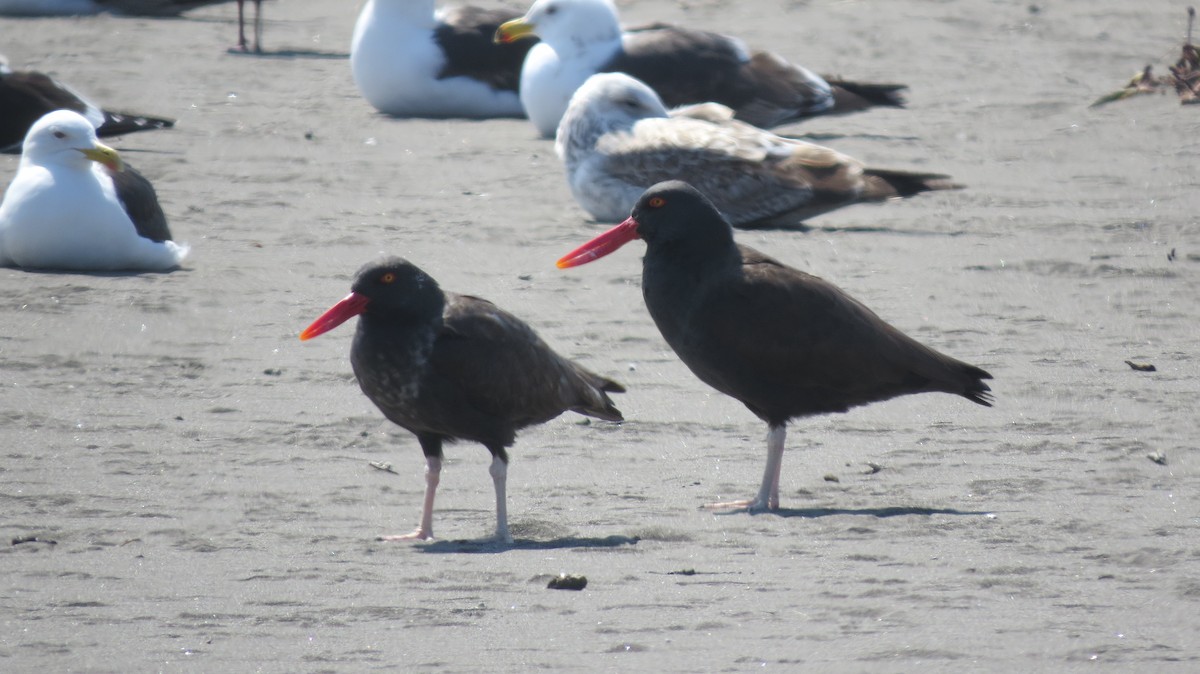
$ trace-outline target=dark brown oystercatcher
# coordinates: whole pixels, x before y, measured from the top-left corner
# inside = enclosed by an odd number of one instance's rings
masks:
[[[361,315],[352,345],[351,366],[364,393],[392,421],[415,434],[427,459],[426,488],[420,525],[411,534],[385,537],[381,540],[432,539],[432,512],[442,464],[442,442],[462,439],[484,444],[493,456],[490,472],[495,486],[497,519],[496,538],[511,543],[506,514],[507,448],[514,443],[517,430],[553,419],[568,410],[610,421],[624,419],[605,392],[624,392],[622,385],[595,374],[556,354],[527,324],[484,299],[442,291],[434,279],[404,259],[393,257],[362,267],[357,274],[349,294],[300,333],[303,341],[322,334],[356,315]]]
[[[756,499],[712,505],[774,511],[779,507],[779,478],[787,422],[796,417],[835,412],[907,394],[938,391],[960,395],[980,405],[991,406],[988,372],[936,352],[903,334],[837,287],[821,279],[789,267],[757,251],[734,243],[731,226],[702,194],[684,182],[672,181],[657,184],[644,193],[628,219],[557,261],[560,268],[578,266],[608,254],[637,237],[647,242],[642,281],[643,295],[651,315],[669,345],[702,381],[743,403],[769,426],[766,472]]]

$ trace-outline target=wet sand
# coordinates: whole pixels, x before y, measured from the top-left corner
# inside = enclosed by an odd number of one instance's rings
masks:
[[[0,21],[10,62],[55,74],[110,107],[178,117],[176,130],[133,135],[112,143],[156,184],[176,237],[194,249],[186,269],[171,274],[87,275],[0,270],[0,569],[0,671],[358,672],[379,670],[498,671],[1194,671],[1200,663],[1200,503],[1198,394],[1200,111],[1157,96],[1086,108],[1148,63],[1173,63],[1183,32],[1183,4],[1155,1],[1139,11],[1118,0],[1078,3],[953,0],[938,2],[621,2],[625,22],[675,21],[732,33],[827,74],[911,85],[910,107],[788,126],[877,166],[947,172],[970,188],[816,217],[812,233],[739,233],[739,240],[838,284],[915,338],[994,373],[995,409],[932,393],[791,424],[778,515],[712,514],[701,503],[752,495],[762,473],[765,426],[741,406],[696,381],[659,337],[640,300],[638,245],[580,270],[556,271],[553,260],[601,229],[573,203],[552,147],[525,121],[396,120],[378,115],[356,94],[346,58],[355,12],[334,2],[266,2],[266,58],[225,54],[237,34],[233,4],[194,11],[181,21],[105,17]],[[344,293],[357,266],[383,252],[405,255],[453,290],[483,295],[528,321],[559,351],[627,385],[622,426],[567,416],[520,434],[508,479],[513,550],[477,543],[494,525],[487,451],[469,443],[448,448],[431,544],[383,544],[374,536],[411,530],[420,511],[423,459],[414,437],[386,422],[358,390],[349,368],[350,325],[303,344],[296,333]],[[560,571],[588,577],[584,592],[545,589]],[[16,172],[16,157],[0,157],[3,184]],[[1154,373],[1132,371],[1125,360],[1155,364]]]

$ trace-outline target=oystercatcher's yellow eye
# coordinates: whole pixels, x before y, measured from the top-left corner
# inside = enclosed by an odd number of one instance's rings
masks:
[[[655,196],[657,197],[651,197],[647,202],[649,207],[654,208],[660,208],[665,205],[666,201],[664,198]]]
[[[395,281],[396,275],[392,272],[386,272],[379,278],[380,282],[385,284],[389,284]]]

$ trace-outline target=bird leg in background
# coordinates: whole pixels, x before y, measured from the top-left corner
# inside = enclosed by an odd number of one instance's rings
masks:
[[[239,35],[237,44],[235,48],[243,52],[248,52],[248,46],[244,31],[244,4],[245,0],[237,0],[238,21],[239,29]]]
[[[762,482],[757,496],[753,499],[708,504],[704,507],[711,509],[745,509],[750,512],[774,511],[779,509],[779,485],[783,452],[786,435],[786,425],[782,424],[777,426],[770,426],[767,437],[767,459]]]
[[[254,49],[255,53],[262,53],[261,45],[263,30],[263,23],[261,13],[262,0],[255,0],[254,41]]]
[[[492,462],[489,468],[489,472],[492,477],[494,483],[496,502],[496,512],[497,520],[495,537],[499,542],[509,543],[513,542],[507,523],[506,492],[506,484],[508,463],[504,454],[494,454]]]
[[[426,456],[427,465],[425,473],[426,485],[421,518],[418,528],[409,534],[399,535],[381,536],[378,540],[390,542],[409,540],[429,540],[433,538],[432,519],[436,491],[440,481],[440,474],[442,467],[442,458],[438,456]]]
[[[237,0],[238,13],[239,33],[238,43],[235,48],[236,50],[248,53],[250,49],[245,35],[244,26],[245,21],[244,16],[244,8],[245,0]],[[254,37],[254,53],[261,53],[262,22],[261,13],[261,0],[254,0],[255,4]]]

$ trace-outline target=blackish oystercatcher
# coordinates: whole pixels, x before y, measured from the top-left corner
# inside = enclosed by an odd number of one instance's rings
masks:
[[[622,31],[612,0],[536,0],[523,17],[503,24],[496,34],[496,41],[509,42],[534,34],[543,40],[530,51],[522,69],[520,93],[527,115],[544,137],[552,137],[574,91],[590,76],[599,72],[624,72],[649,84],[670,107],[715,101],[734,109],[738,118],[756,126],[766,128],[814,116],[852,112],[876,106],[903,107],[902,85],[857,83],[822,77],[769,52],[749,50],[742,41],[725,35],[659,24]]]
[[[533,40],[501,45],[493,41],[493,34],[502,23],[518,16],[516,12],[465,6],[435,11],[435,0],[368,0],[357,20],[351,47],[351,66],[355,82],[361,94],[373,107],[385,114],[410,117],[524,117],[525,113],[517,93],[522,64]]]
[[[649,312],[668,344],[703,382],[738,400],[769,425],[767,462],[762,485],[755,499],[712,505],[761,511],[779,508],[779,478],[787,422],[793,418],[835,412],[907,394],[938,391],[960,395],[980,405],[991,406],[988,372],[942,354],[911,339],[837,287],[821,279],[789,267],[753,249],[735,243],[730,225],[704,196],[686,183],[671,181],[653,186],[640,198],[629,218],[557,261],[560,268],[578,266],[608,254],[637,237],[647,242],[641,287]]]
[[[0,201],[0,266],[83,271],[164,271],[177,268],[187,254],[188,246],[174,243],[152,183],[122,162],[116,151],[98,142],[93,126],[81,114],[60,109],[44,116],[32,126],[25,140],[17,173]]]
[[[734,119],[732,110],[715,102],[668,111],[652,88],[623,73],[604,73],[591,76],[575,93],[559,127],[555,150],[565,164],[569,184],[576,201],[600,222],[623,221],[645,189],[666,179],[684,180],[708,196],[724,216],[737,228],[796,227],[807,218],[857,203],[885,201],[929,191],[961,188],[945,175],[869,168],[855,158],[822,146],[780,136]]]
[[[526,323],[484,299],[442,291],[435,280],[405,259],[393,257],[364,266],[357,274],[349,294],[300,333],[303,341],[319,335],[360,314],[351,350],[351,365],[362,390],[388,419],[416,435],[427,461],[426,486],[420,525],[411,534],[385,537],[380,540],[432,539],[432,512],[443,459],[442,443],[461,439],[482,443],[493,455],[490,472],[494,482],[497,514],[496,539],[511,543],[506,513],[507,448],[514,443],[517,430],[553,419],[568,410],[610,421],[622,421],[622,416],[605,392],[624,392],[622,385],[595,374],[553,352]]]

